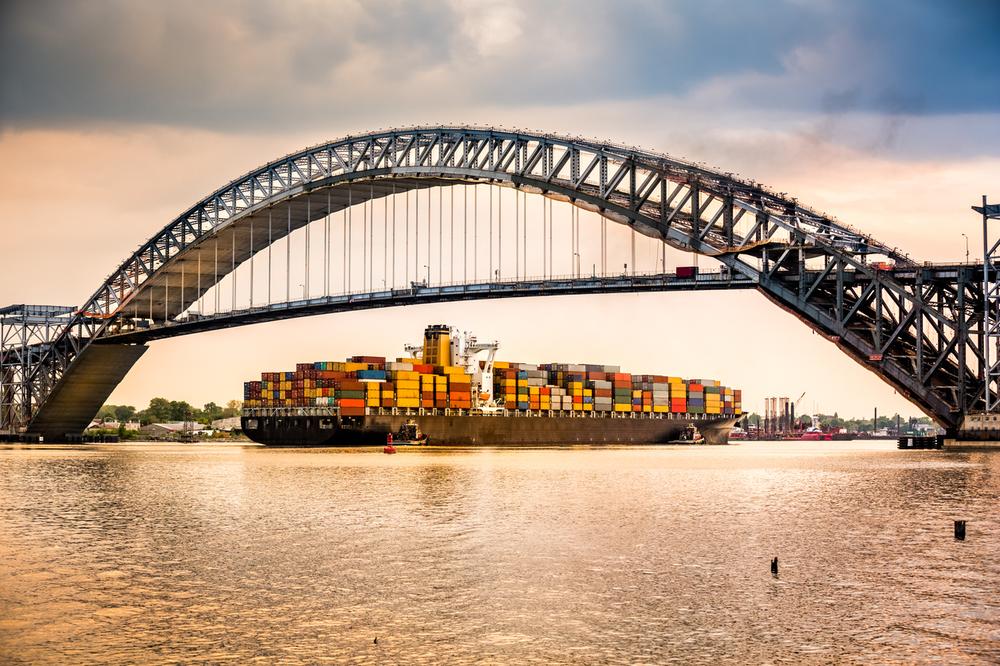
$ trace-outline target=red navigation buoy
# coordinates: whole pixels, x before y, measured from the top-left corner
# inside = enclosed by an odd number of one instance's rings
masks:
[[[391,432],[387,434],[387,444],[392,446],[393,442],[393,436]]]
[[[383,448],[383,452],[386,454],[394,454],[396,453],[396,449],[392,444],[388,444]]]

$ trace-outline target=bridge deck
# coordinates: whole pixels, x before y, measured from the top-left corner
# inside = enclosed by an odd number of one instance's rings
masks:
[[[741,275],[718,272],[706,272],[691,278],[679,278],[672,274],[528,280],[435,286],[416,285],[409,289],[396,289],[368,293],[327,296],[262,306],[205,317],[192,316],[185,320],[105,335],[101,340],[116,343],[141,343],[169,337],[296,317],[384,307],[391,307],[447,301],[581,294],[736,289],[752,289],[757,286],[754,281]]]

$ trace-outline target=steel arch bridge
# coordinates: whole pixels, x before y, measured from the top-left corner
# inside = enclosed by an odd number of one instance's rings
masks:
[[[0,431],[29,431],[54,439],[81,431],[153,339],[286,317],[414,303],[548,294],[755,288],[886,381],[951,432],[959,428],[965,415],[984,407],[982,269],[974,265],[920,265],[893,248],[757,183],[645,150],[566,136],[470,127],[422,127],[351,136],[282,157],[223,186],[181,214],[118,266],[82,307],[13,306],[0,310]],[[444,232],[442,191],[448,190],[454,212],[454,185],[489,189],[489,250],[477,238],[470,247],[467,227],[457,259],[466,268],[456,280],[456,231]],[[721,272],[680,277],[667,269],[667,249],[703,255],[721,263]],[[556,275],[553,257],[553,203],[570,209],[569,268]],[[600,271],[581,268],[581,210],[601,226]],[[631,235],[631,269],[608,271],[608,220]],[[324,223],[322,296],[310,288],[310,227]],[[293,297],[292,234],[304,231],[303,297]],[[636,238],[662,248],[662,262],[651,272],[636,271]],[[272,253],[284,241],[285,299],[273,299]],[[405,269],[399,265],[396,202],[406,197]],[[344,241],[340,260],[330,256],[330,219],[342,213]],[[267,254],[267,303],[256,303],[254,267]],[[377,255],[374,213],[378,201],[384,210],[383,254]],[[237,285],[249,266],[249,300],[245,307],[237,307]],[[541,215],[520,219],[529,195],[541,196]],[[351,228],[351,215],[364,211],[361,244]],[[515,262],[511,268],[509,223],[513,193]],[[388,201],[393,203],[391,278],[389,268]],[[220,295],[228,283],[232,290],[232,308],[220,310]],[[451,279],[445,279],[443,241],[450,242]],[[340,294],[329,290],[336,268],[344,273]],[[432,188],[437,189],[437,233],[433,232]],[[435,240],[438,246],[438,280],[432,279]],[[209,315],[206,304],[214,292],[215,306]],[[425,203],[427,231],[420,235]],[[463,224],[468,224],[467,201],[463,205]]]

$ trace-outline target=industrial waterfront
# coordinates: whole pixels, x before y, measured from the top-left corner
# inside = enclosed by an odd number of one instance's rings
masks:
[[[555,449],[422,449],[385,457],[376,449],[273,450],[255,446],[159,445],[0,448],[0,663],[173,663],[185,661],[299,663],[995,663],[1000,657],[1000,564],[994,555],[1000,550],[1000,453],[990,452],[897,451],[893,442],[754,442],[725,447],[622,447]],[[966,541],[953,539],[952,520],[968,520]],[[768,569],[775,555],[781,564],[777,578]]]

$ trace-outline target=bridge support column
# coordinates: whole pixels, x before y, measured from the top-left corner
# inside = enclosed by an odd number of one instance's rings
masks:
[[[40,408],[28,426],[28,432],[43,435],[46,443],[63,441],[67,435],[81,434],[96,415],[108,397],[147,349],[146,345],[110,344],[95,343],[84,349],[67,371],[48,399]]]

